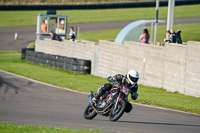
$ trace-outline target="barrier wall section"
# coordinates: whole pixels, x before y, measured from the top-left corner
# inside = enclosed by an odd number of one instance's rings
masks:
[[[105,77],[121,73],[122,74],[126,74],[130,69],[134,69],[138,71],[140,75],[139,83],[145,85],[155,87],[163,88],[167,90],[172,92],[177,91],[184,94],[193,96],[200,97],[200,42],[196,42],[190,41],[186,45],[174,44],[167,44],[163,47],[135,42],[126,42],[123,44],[118,44],[113,42],[100,40],[98,45],[92,42],[72,42],[68,41],[60,42],[45,39],[44,41],[40,40],[36,40],[36,51],[52,54],[56,54],[71,57],[90,60],[92,61],[92,74],[98,76]]]

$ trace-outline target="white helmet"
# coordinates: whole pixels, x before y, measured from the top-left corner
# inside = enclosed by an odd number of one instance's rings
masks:
[[[135,83],[137,83],[137,82],[139,78],[139,73],[138,72],[134,70],[130,70],[127,75],[128,80],[129,80],[132,85]]]

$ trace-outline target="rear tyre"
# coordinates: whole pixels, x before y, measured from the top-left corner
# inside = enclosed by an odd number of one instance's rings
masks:
[[[95,110],[92,108],[91,104],[89,104],[86,108],[84,112],[84,118],[90,120],[94,118],[97,114]]]
[[[125,111],[126,107],[126,101],[122,100],[120,101],[119,101],[117,106],[115,110],[114,109],[114,105],[113,108],[111,110],[109,117],[110,120],[112,121],[116,121],[122,116]]]

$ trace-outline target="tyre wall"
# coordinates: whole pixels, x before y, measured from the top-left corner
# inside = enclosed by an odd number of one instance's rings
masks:
[[[84,60],[88,61],[89,59],[90,63],[91,67],[90,66],[91,72],[91,74],[95,74],[95,66],[96,60],[94,60],[95,56],[95,47],[97,47],[99,46],[94,44],[96,43],[87,41],[78,42],[74,42],[66,40],[62,42],[57,41],[48,39],[40,40],[37,39],[35,45],[35,51],[40,52],[44,52],[42,53],[57,55],[64,56],[70,58],[76,58],[80,60],[77,63],[81,66],[76,69],[83,69],[83,62]],[[73,66],[72,69],[73,72],[76,68],[76,67],[77,66]],[[82,59],[82,63],[81,61]]]
[[[49,54],[48,54],[41,52],[36,52],[34,49],[24,48],[22,50],[22,59],[33,62],[39,64],[49,65],[49,66],[57,68],[70,70],[71,72],[81,74],[91,74],[91,62],[90,60],[86,60],[74,58],[72,58],[64,56]]]

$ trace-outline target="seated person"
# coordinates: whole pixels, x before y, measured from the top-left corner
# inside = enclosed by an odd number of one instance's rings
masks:
[[[70,28],[69,39],[71,41],[75,41],[76,35],[77,34],[73,31],[73,27]]]
[[[164,38],[164,41],[170,43],[172,42],[172,39],[170,35],[171,34],[169,29],[168,31],[167,29],[166,33],[169,37],[169,39]]]
[[[50,30],[51,40],[55,40],[62,41],[59,35],[55,34],[52,30],[51,32]]]
[[[172,28],[170,31],[170,35],[171,43],[176,43],[176,34],[174,30]]]
[[[182,41],[180,33],[181,35],[181,31],[178,29],[176,33],[175,32],[176,36],[176,43],[181,44],[182,44]]]

